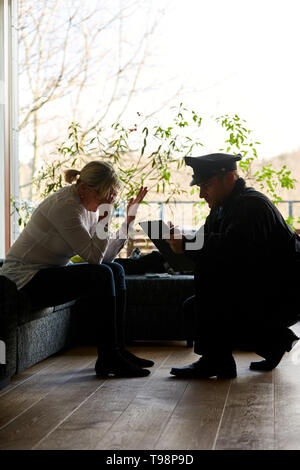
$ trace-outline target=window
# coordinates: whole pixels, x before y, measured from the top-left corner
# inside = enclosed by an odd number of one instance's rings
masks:
[[[17,236],[17,230],[16,217],[10,218],[10,197],[18,197],[19,186],[18,181],[18,112],[17,95],[18,97],[17,76],[17,0],[0,0],[0,182],[0,257],[4,257],[8,250],[12,242]]]

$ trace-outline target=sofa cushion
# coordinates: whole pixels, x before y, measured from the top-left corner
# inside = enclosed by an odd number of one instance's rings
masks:
[[[18,325],[23,325],[30,322],[40,318],[44,317],[53,313],[54,309],[53,305],[52,307],[43,308],[41,309],[29,310],[25,309],[21,309],[18,318]]]
[[[169,277],[157,278],[153,277],[130,275],[126,275],[127,295],[127,304],[125,333],[127,340],[183,340],[187,339],[185,331],[185,320],[182,305],[185,300],[194,294],[194,275],[174,275]]]
[[[127,297],[129,305],[148,305],[181,306],[181,303],[189,296],[194,294],[194,275],[173,275],[169,277],[156,278],[145,275],[127,275],[126,277]]]

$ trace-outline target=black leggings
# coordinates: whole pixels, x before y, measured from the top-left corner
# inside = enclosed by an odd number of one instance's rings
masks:
[[[123,268],[120,264],[112,262],[98,265],[86,264],[77,264],[60,267],[45,268],[39,271],[21,290],[27,294],[30,300],[32,310],[62,304],[75,299],[84,299],[86,308],[93,313],[94,328],[95,328],[98,351],[124,346],[124,333],[126,294],[125,273]]]

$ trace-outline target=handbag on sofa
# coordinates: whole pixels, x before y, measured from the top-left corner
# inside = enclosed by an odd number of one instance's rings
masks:
[[[165,260],[162,254],[158,251],[152,251],[151,253],[134,258],[117,258],[113,261],[122,265],[126,274],[134,274],[157,273],[161,273],[168,272],[169,265]]]

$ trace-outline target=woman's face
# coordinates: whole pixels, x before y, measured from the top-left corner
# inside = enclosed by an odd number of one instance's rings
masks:
[[[86,210],[96,212],[98,208],[101,204],[113,204],[117,195],[117,191],[111,190],[107,198],[100,197],[97,190],[89,187],[86,183],[80,183],[78,190],[81,201],[84,206]]]

